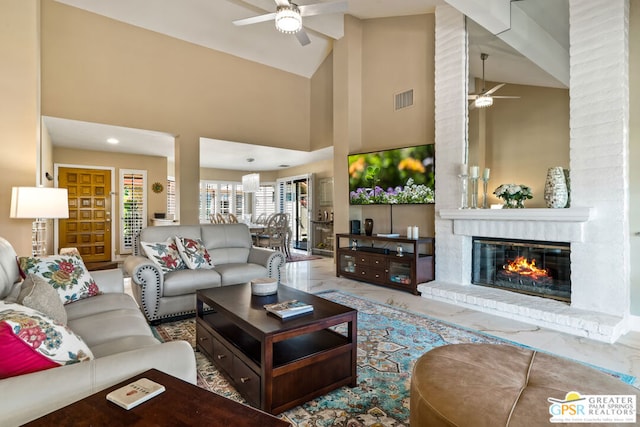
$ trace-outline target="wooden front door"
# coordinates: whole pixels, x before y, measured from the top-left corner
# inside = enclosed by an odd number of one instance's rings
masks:
[[[111,261],[111,170],[106,170],[71,168],[59,168],[59,187],[68,189],[69,213],[69,219],[59,220],[59,241],[60,247],[76,247],[85,262]]]

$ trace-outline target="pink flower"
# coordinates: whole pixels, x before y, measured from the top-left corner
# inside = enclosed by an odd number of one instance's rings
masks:
[[[61,261],[59,264],[59,269],[64,272],[70,274],[71,274],[75,271],[75,267],[73,263],[66,261]]]
[[[18,334],[18,336],[35,349],[41,346],[41,344],[47,339],[46,335],[39,326],[35,326],[27,328],[22,328]]]
[[[100,292],[98,287],[96,283],[92,281],[88,287],[88,293],[90,296],[94,296],[99,294]]]

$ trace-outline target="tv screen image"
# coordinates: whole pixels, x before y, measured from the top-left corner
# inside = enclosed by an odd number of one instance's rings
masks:
[[[386,204],[424,204],[435,203],[434,197],[435,181],[435,146],[431,144],[393,149],[368,153],[352,154],[348,156],[349,184],[350,204],[355,205]]]

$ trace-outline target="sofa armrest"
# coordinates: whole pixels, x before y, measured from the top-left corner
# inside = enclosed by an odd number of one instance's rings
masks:
[[[124,265],[125,271],[131,276],[132,282],[132,292],[138,304],[141,308],[146,318],[150,321],[157,320],[157,311],[160,299],[163,295],[164,275],[159,267],[146,257],[140,256],[128,256],[125,260]]]
[[[247,262],[261,265],[267,268],[267,272],[268,277],[277,279],[279,284],[281,281],[281,267],[286,264],[286,257],[282,251],[275,251],[267,248],[251,247]]]
[[[196,365],[194,352],[190,344],[184,341],[174,341],[99,358],[86,362],[68,365],[0,380],[0,410],[3,426],[20,425],[58,409],[148,370],[154,368],[194,384],[196,383]]]
[[[123,273],[121,269],[118,268],[114,269],[93,271],[89,273],[96,282],[101,292],[106,293],[124,293],[124,284]]]

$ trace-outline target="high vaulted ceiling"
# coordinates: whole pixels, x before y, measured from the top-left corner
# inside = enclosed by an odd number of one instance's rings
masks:
[[[231,21],[275,11],[275,0],[112,0],[106,1],[84,0],[55,0],[62,3],[117,20],[306,77],[311,77],[332,49],[333,40],[343,37],[343,14],[333,14],[304,17],[303,23],[311,40],[309,45],[301,46],[294,36],[278,33],[272,21],[240,27],[233,25]],[[568,0],[523,0],[511,3],[507,0],[348,0],[348,14],[361,19],[367,19],[430,13],[439,5],[451,4],[470,16],[474,9],[488,8],[486,2],[499,4],[508,9],[515,5],[527,17],[540,22],[539,26],[559,45],[568,45]],[[471,22],[469,26],[470,76],[481,77],[480,51],[491,55],[486,68],[486,79],[490,81],[558,87],[566,86],[512,48],[509,44],[487,31],[480,25]],[[144,150],[137,147],[151,146],[166,147],[166,157],[173,158],[173,136],[148,131],[106,127],[102,125],[92,129],[92,124],[54,118],[44,118],[54,145],[109,151],[117,151],[144,154]],[[331,157],[331,149],[312,153],[254,147],[223,141],[201,140],[201,167],[228,169],[231,164],[238,165],[237,169],[245,169],[249,149],[260,150],[260,158],[264,165],[251,165],[252,170],[276,170],[284,164],[294,166]],[[119,135],[121,143],[116,146],[105,146],[105,135],[110,133]],[[329,3],[337,0],[296,0],[297,4]],[[142,138],[148,143],[127,144]],[[216,156],[206,154],[215,149]],[[221,152],[228,152],[228,156],[220,156]]]

